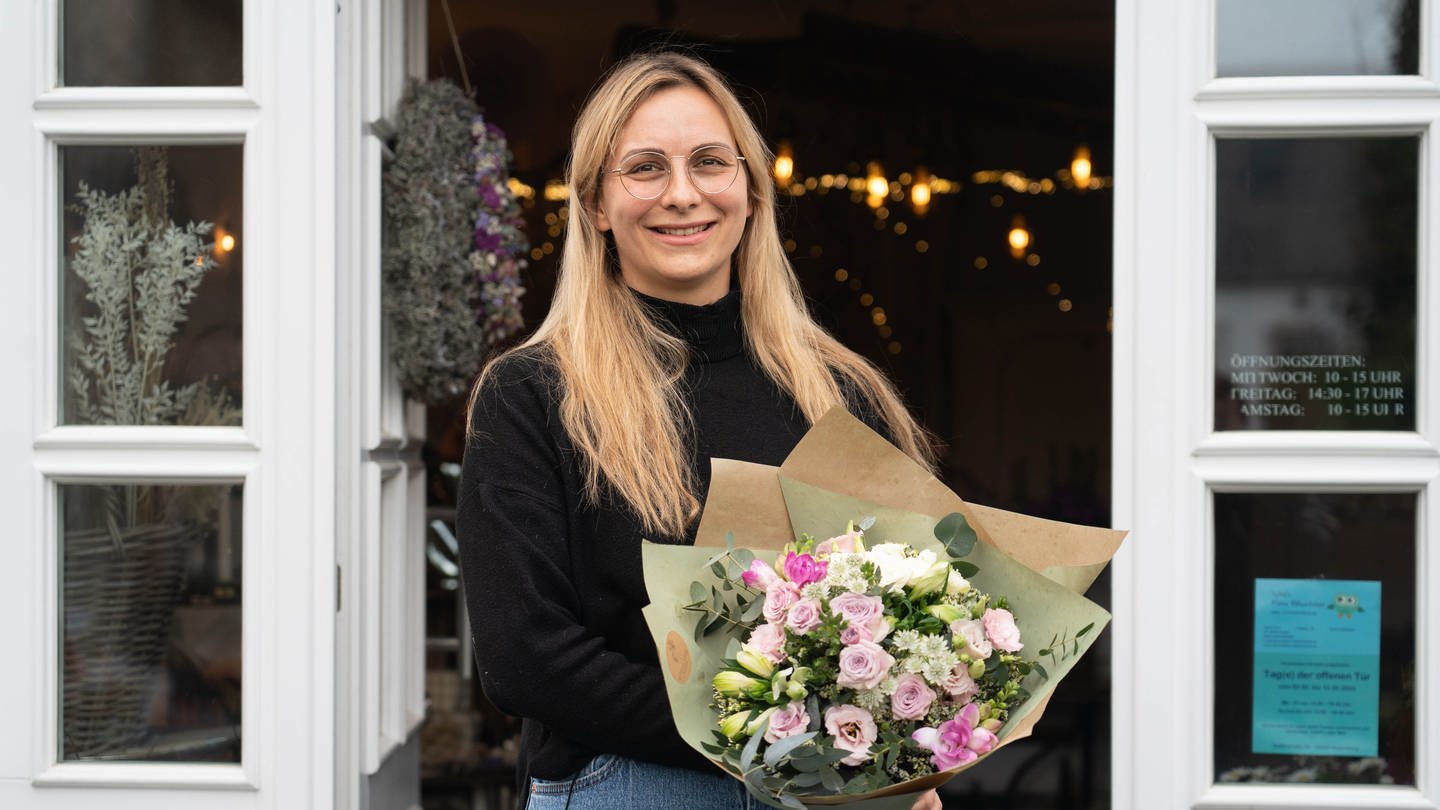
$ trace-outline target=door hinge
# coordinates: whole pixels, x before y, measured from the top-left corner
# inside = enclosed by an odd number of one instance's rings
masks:
[[[341,566],[337,564],[335,570],[335,609],[338,614],[341,610],[342,598],[342,570]]]

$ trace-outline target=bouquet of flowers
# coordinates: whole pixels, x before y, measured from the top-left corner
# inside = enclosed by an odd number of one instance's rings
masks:
[[[767,805],[790,808],[857,803],[872,808],[908,809],[916,793],[936,787],[990,752],[1028,734],[1054,689],[1108,621],[1108,614],[1079,594],[1114,552],[1123,533],[1054,523],[965,504],[884,440],[841,411],[821,419],[780,469],[717,459],[695,547],[645,544],[643,555],[650,604],[644,611],[661,655],[672,711],[682,738],[740,780]]]

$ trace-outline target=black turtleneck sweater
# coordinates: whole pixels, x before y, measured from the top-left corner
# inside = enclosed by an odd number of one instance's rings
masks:
[[[513,352],[496,361],[476,399],[462,473],[458,520],[465,589],[483,690],[500,710],[524,718],[521,773],[552,780],[566,777],[602,751],[670,765],[713,770],[675,731],[655,648],[640,610],[646,602],[639,543],[646,534],[633,514],[611,495],[595,506],[584,499],[581,464],[559,420],[559,382],[543,346]],[[809,426],[796,404],[760,370],[744,346],[738,290],[712,305],[694,306],[639,296],[659,324],[687,341],[694,351],[682,386],[694,418],[693,462],[701,496],[708,490],[711,456],[780,465]],[[693,543],[693,530],[684,538],[649,537],[659,542]]]

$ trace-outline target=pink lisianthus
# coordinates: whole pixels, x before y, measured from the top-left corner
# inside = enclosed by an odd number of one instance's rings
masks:
[[[788,553],[783,565],[785,576],[792,582],[801,586],[822,580],[827,572],[828,563],[818,560],[810,554],[798,554],[792,551]]]
[[[931,689],[920,675],[913,673],[906,673],[898,679],[895,691],[891,696],[891,706],[893,717],[903,720],[915,720],[923,718],[937,697],[937,693]]]
[[[824,725],[827,732],[835,737],[835,747],[853,752],[839,761],[842,764],[854,766],[862,764],[871,758],[870,748],[877,736],[878,731],[872,715],[867,711],[854,705],[845,704],[826,708],[824,715]]]
[[[783,622],[789,609],[800,597],[799,586],[791,582],[779,580],[766,590],[763,614],[767,622],[774,624],[779,624]]]
[[[884,605],[880,597],[868,596],[862,593],[846,592],[830,600],[830,609],[851,623],[870,626],[873,620],[883,617]]]
[[[791,605],[787,613],[785,623],[790,630],[803,635],[818,627],[821,623],[821,605],[813,599],[803,598]]]
[[[976,727],[979,711],[976,704],[971,702],[956,717],[943,723],[937,728],[926,727],[916,730],[911,737],[918,745],[932,752],[931,762],[938,770],[944,771],[975,760],[981,755],[994,749],[998,742],[994,734],[987,729]]]
[[[1008,652],[1017,652],[1024,646],[1020,638],[1020,633],[1012,613],[1004,608],[986,609],[982,619],[986,635],[995,648]]]
[[[993,651],[993,647],[980,620],[967,619],[952,621],[950,628],[953,635],[963,640],[965,645],[962,651],[968,653],[971,657],[982,660],[988,659]]]
[[[876,643],[869,641],[862,641],[843,647],[838,658],[838,675],[835,682],[842,688],[857,689],[867,689],[874,688],[884,679],[895,660],[892,656]]]
[[[757,559],[752,561],[750,568],[741,574],[741,579],[745,586],[766,593],[773,584],[780,581],[780,577],[771,565],[761,560]]]
[[[845,553],[854,553],[857,549],[858,542],[863,534],[859,530],[828,539],[817,544],[815,554],[823,556],[838,552]]]
[[[968,667],[962,664],[956,666],[941,685],[950,701],[955,702],[965,702],[979,693],[979,687],[968,671]]]
[[[792,701],[785,706],[780,708],[770,716],[767,729],[764,735],[765,742],[774,743],[780,739],[804,732],[808,726],[810,719],[803,701]]]
[[[777,664],[786,660],[784,649],[786,638],[785,632],[780,625],[767,623],[757,626],[744,644],[756,653],[764,656]]]

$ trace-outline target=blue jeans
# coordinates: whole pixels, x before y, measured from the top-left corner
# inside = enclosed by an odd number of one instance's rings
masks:
[[[610,754],[603,754],[594,758],[571,777],[559,780],[531,779],[526,810],[564,810],[568,806],[569,810],[756,810],[765,806],[749,798],[743,783],[716,769],[713,774],[686,769],[669,767]]]

